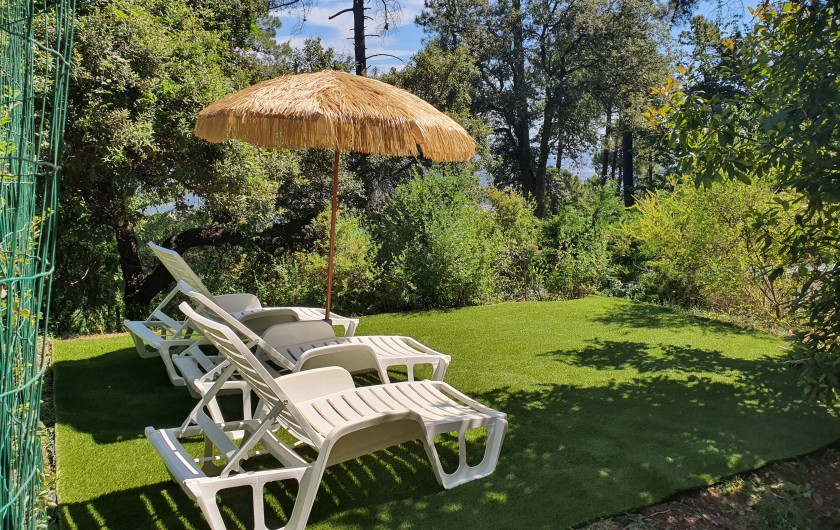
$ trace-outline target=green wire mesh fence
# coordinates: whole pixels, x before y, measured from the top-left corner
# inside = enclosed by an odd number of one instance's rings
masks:
[[[54,255],[59,158],[67,105],[67,92],[73,31],[74,0],[0,0],[0,208],[0,366],[0,522],[3,530],[35,529],[41,521],[39,497],[42,486],[43,460],[38,428],[45,358],[44,341],[48,320],[50,290]]]

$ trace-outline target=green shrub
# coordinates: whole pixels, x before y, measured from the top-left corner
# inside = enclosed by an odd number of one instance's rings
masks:
[[[123,281],[119,269],[119,262],[115,243],[105,238],[96,243],[93,237],[88,241],[76,239],[75,227],[68,228],[60,224],[60,233],[56,254],[56,265],[50,308],[50,332],[60,336],[121,331],[125,314],[125,305],[122,298]]]
[[[496,297],[494,263],[502,247],[493,229],[493,220],[490,214],[481,207],[482,191],[476,178],[471,175],[432,171],[397,187],[387,205],[382,209],[380,221],[376,227],[375,237],[380,246],[378,254],[384,277],[381,304],[385,308],[392,309],[454,307],[490,301]]]
[[[602,188],[592,183],[584,186],[581,194],[560,207],[557,213],[545,220],[543,228],[543,255],[546,287],[551,295],[563,298],[577,298],[599,290],[606,284],[611,257],[610,246],[611,228],[621,219],[623,212],[621,202],[612,189]]]
[[[487,199],[491,206],[491,214],[496,234],[501,246],[494,265],[497,277],[496,282],[497,293],[506,299],[521,300],[545,298],[545,290],[541,265],[541,251],[539,247],[540,224],[534,213],[535,206],[514,190],[491,187],[487,191]]]
[[[336,230],[336,241],[333,280],[333,306],[336,310],[353,313],[364,312],[373,305],[381,276],[375,260],[377,249],[369,232],[365,229],[361,217],[353,213],[342,211],[337,219]],[[323,305],[325,301],[328,270],[329,236],[330,213],[327,209],[315,221],[313,227],[317,235],[317,245],[315,251],[307,253],[302,252],[295,255],[297,266],[296,271],[287,269],[292,277],[297,273],[298,285],[296,299],[312,305]]]
[[[772,223],[759,224],[754,220],[770,209],[777,194],[765,180],[749,184],[736,181],[725,182],[707,189],[696,187],[690,178],[673,181],[673,192],[660,191],[640,199],[637,205],[639,214],[625,229],[639,241],[647,260],[648,271],[642,275],[641,282],[646,298],[652,301],[701,307],[748,317],[761,323],[771,323],[785,316],[787,305],[799,281],[795,274],[784,274],[772,279],[766,273],[783,264],[781,248],[774,238],[786,231],[792,222],[792,216],[775,216]]]
[[[209,247],[191,250],[188,260],[212,292],[249,292],[257,295],[264,305],[299,305],[321,307],[325,305],[327,276],[330,215],[327,209],[319,215],[310,227],[315,243],[311,250],[292,252],[280,249],[272,253],[249,246],[235,246]],[[375,261],[376,248],[369,233],[364,227],[360,216],[350,211],[341,211],[337,219],[333,290],[333,307],[336,312],[358,313],[368,311],[376,300],[375,295],[380,277]]]
[[[222,293],[248,292],[256,295],[263,305],[270,306],[298,305],[299,274],[296,260],[287,252],[281,250],[274,253],[249,245],[239,246],[223,245],[216,247],[199,247],[189,250],[184,257],[212,293]]]

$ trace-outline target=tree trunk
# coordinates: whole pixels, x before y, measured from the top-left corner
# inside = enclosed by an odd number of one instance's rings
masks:
[[[625,207],[631,207],[635,204],[634,193],[633,152],[633,144],[632,131],[627,130],[623,132],[622,139],[622,162],[623,194]]]
[[[616,181],[616,172],[618,164],[618,149],[611,150],[612,158],[612,163],[610,175],[610,179],[613,181]]]
[[[535,170],[535,199],[537,206],[535,213],[538,217],[543,217],[547,211],[547,199],[546,195],[547,181],[547,170],[548,160],[551,149],[551,140],[553,136],[554,121],[558,99],[555,94],[548,94],[545,106],[543,112],[543,123],[540,134],[540,143],[537,164]]]
[[[610,151],[609,146],[611,131],[612,106],[608,104],[606,114],[606,121],[605,134],[603,143],[601,177],[601,184],[606,185],[609,162]]]
[[[367,72],[366,57],[365,26],[365,14],[364,0],[353,0],[353,8],[352,8],[354,23],[353,31],[354,41],[354,53],[356,68],[356,75],[365,76]]]
[[[527,195],[536,202],[536,215],[540,217],[544,214],[544,205],[539,194],[537,180],[534,170],[530,142],[530,125],[527,94],[525,83],[525,66],[524,38],[525,32],[522,17],[522,11],[521,0],[512,0],[512,9],[517,15],[513,30],[513,58],[512,87],[514,96],[513,109],[514,121],[512,129],[517,142],[516,151],[516,163],[519,174],[519,179]]]
[[[527,117],[519,115],[517,119],[514,129],[517,144],[516,148],[517,156],[516,164],[520,175],[519,179],[522,184],[527,196],[537,202],[537,192],[536,179],[534,173],[532,155],[530,144],[530,122]],[[541,216],[540,209],[540,204],[538,201],[536,207],[538,216]]]
[[[128,294],[135,292],[144,277],[143,269],[139,257],[139,252],[136,231],[132,222],[120,219],[114,225],[115,235],[119,257],[119,263],[124,281],[124,300],[126,304],[126,316],[130,319],[139,318],[141,309]]]

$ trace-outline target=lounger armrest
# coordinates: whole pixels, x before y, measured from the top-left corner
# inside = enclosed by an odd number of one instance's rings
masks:
[[[376,354],[370,346],[365,344],[336,344],[309,349],[300,357],[294,371],[301,371],[330,366],[339,366],[351,373],[374,370],[379,371],[379,366]]]
[[[357,318],[340,317],[333,315],[332,320],[332,324],[335,326],[344,327],[344,337],[351,337],[355,336],[355,330],[359,324],[360,320]]]
[[[260,301],[255,295],[248,293],[235,293],[229,294],[213,296],[212,299],[216,304],[229,313],[234,313],[254,309],[260,309],[261,305]]]

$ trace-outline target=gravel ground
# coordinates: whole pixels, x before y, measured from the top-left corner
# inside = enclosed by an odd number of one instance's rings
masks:
[[[705,489],[681,493],[669,500],[634,513],[623,514],[588,524],[581,530],[728,529],[736,530],[807,529],[829,529],[840,528],[840,442],[824,449],[797,459],[770,464],[756,471],[724,480]]]

